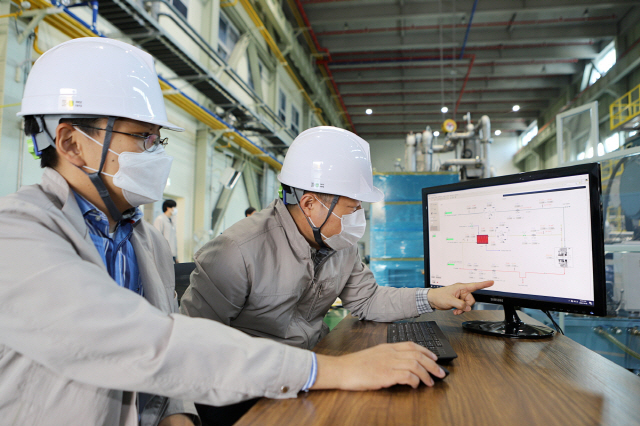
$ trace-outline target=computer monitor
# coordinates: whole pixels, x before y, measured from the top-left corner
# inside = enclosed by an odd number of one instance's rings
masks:
[[[423,198],[425,287],[440,287],[459,282],[495,281],[492,287],[474,292],[476,301],[503,304],[505,313],[505,322],[472,321],[463,323],[466,329],[482,333],[511,337],[538,338],[550,336],[554,331],[548,327],[524,324],[517,316],[516,309],[521,307],[601,316],[606,314],[603,229],[599,164],[588,164],[464,182],[422,189]]]

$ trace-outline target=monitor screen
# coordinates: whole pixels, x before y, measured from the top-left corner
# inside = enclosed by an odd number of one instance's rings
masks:
[[[493,178],[475,180],[449,185],[423,189],[423,206],[425,253],[425,282],[427,287],[440,287],[459,282],[495,281],[493,287],[473,293],[478,301],[542,309],[604,316],[606,310],[602,216],[600,198],[600,171],[597,163]]]

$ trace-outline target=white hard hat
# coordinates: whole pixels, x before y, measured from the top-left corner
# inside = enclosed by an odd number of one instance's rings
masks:
[[[381,190],[373,186],[372,171],[369,144],[362,138],[346,130],[329,126],[322,126],[309,129],[299,134],[288,149],[278,180],[288,186],[308,191],[344,196],[363,202],[377,202],[383,200],[384,196]]]
[[[35,62],[26,82],[21,111],[16,115],[43,115],[47,118],[63,118],[109,116],[126,118],[157,125],[170,130],[181,131],[185,130],[168,121],[162,92],[155,69],[153,57],[140,49],[123,42],[106,38],[88,37],[67,41],[48,50]],[[55,132],[55,127],[48,130]]]

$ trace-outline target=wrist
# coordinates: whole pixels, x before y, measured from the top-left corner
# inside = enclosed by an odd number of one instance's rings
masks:
[[[343,375],[341,357],[328,356],[317,354],[317,368],[318,368],[316,381],[310,389],[312,390],[329,389],[342,389],[343,383]]]
[[[435,303],[434,305],[433,299],[434,291],[438,290],[436,289],[438,288],[430,288],[428,292],[427,293],[427,302],[432,309],[432,310],[436,310],[437,309]]]

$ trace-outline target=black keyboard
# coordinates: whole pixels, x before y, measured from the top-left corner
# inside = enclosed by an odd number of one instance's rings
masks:
[[[447,362],[457,358],[457,355],[441,330],[435,321],[426,321],[422,322],[405,322],[393,323],[388,325],[387,342],[392,343],[407,341],[412,341],[428,349],[437,356],[439,362]]]

